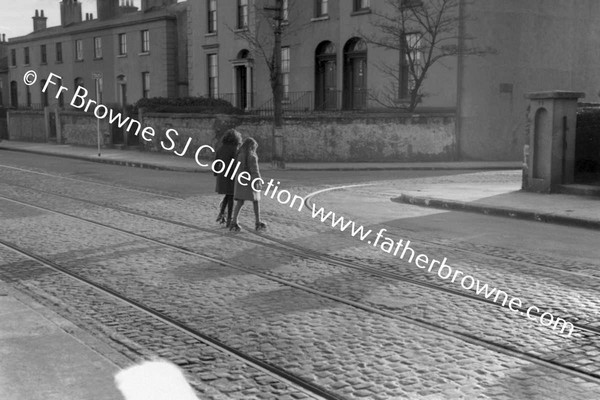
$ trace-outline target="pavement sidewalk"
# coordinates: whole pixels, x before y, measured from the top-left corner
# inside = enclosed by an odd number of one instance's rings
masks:
[[[569,225],[594,229],[600,229],[600,197],[596,197],[560,194],[549,195],[521,192],[521,162],[427,162],[423,163],[287,163],[286,170],[307,171],[384,170],[469,170],[486,172],[460,175],[455,182],[446,178],[439,180],[433,179],[394,194],[393,201],[443,209],[483,213],[493,215]],[[102,149],[102,154],[99,158],[96,148],[53,144],[10,141],[1,141],[0,150],[8,150],[63,157],[127,166],[167,170],[209,173],[211,169],[198,166],[192,158],[183,158],[171,154],[143,152],[136,150]],[[265,163],[260,165],[262,170],[271,170],[271,164]],[[506,179],[506,170],[512,170],[510,179]]]
[[[449,210],[481,213],[491,215],[550,223],[600,230],[600,197],[563,194],[546,194],[532,193],[521,191],[521,176],[518,172],[494,171],[461,175],[453,181],[445,182],[426,182],[412,186],[408,189],[401,189],[394,194],[392,201],[396,202]]]
[[[89,161],[128,166],[166,170],[193,172],[211,172],[209,168],[199,167],[192,158],[185,158],[165,153],[155,153],[136,150],[102,149],[99,157],[96,148],[90,147],[11,141],[1,141],[0,150],[8,150],[71,158]],[[327,171],[360,170],[494,170],[521,169],[521,162],[437,162],[415,163],[366,163],[286,163],[286,170],[293,170],[314,171],[318,170]],[[270,163],[261,163],[261,170],[272,170]]]
[[[68,333],[78,329],[69,322],[28,298],[18,293],[0,281],[0,317],[2,321],[0,325],[0,399],[21,400],[81,400],[85,399],[106,400],[117,400],[122,398],[113,381],[113,376],[120,370],[117,366]]]

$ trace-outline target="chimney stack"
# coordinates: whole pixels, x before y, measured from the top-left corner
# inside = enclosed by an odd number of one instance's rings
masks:
[[[97,0],[97,16],[99,20],[105,20],[110,19],[116,17],[119,13],[119,0]]]
[[[35,16],[33,18],[32,16],[33,22],[33,31],[35,32],[46,29],[47,27],[47,17],[44,16],[44,12],[42,9],[40,14],[36,8],[35,12]]]
[[[156,9],[161,8],[172,5],[177,3],[177,0],[142,0],[142,11],[149,11],[152,9]]]
[[[61,25],[64,27],[73,24],[82,22],[82,11],[81,4],[76,0],[62,0],[60,5],[61,17]]]
[[[133,1],[131,0],[121,0],[121,3],[119,7],[119,14],[124,14],[138,11],[137,7],[133,5]]]

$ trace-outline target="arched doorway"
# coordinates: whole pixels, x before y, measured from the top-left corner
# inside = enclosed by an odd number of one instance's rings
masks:
[[[74,79],[74,82],[75,90],[77,90],[79,86],[83,87],[85,88],[83,79],[84,78],[78,77]]]
[[[252,60],[250,57],[250,52],[245,49],[238,52],[236,59],[233,61],[235,85],[235,106],[243,110],[248,109],[252,107]]]
[[[344,47],[344,72],[343,89],[344,109],[363,109],[366,107],[367,93],[367,46],[364,40],[355,37],[349,40]]]
[[[18,108],[18,91],[17,82],[15,81],[11,81],[10,86],[10,103],[11,107],[16,108]]]
[[[334,44],[329,41],[322,41],[317,47],[315,53],[315,109],[324,110],[337,109],[337,70],[336,49]]]

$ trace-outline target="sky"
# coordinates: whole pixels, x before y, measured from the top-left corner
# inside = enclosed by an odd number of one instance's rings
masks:
[[[6,34],[7,38],[25,35],[33,31],[33,23],[32,19],[36,9],[43,10],[46,17],[48,17],[47,24],[48,27],[60,25],[60,0],[2,0],[3,6],[0,15],[0,34]],[[79,0],[82,4],[82,18],[85,19],[85,14],[91,12],[97,17],[96,0]],[[141,0],[134,0],[134,5],[140,8]],[[7,6],[9,2],[11,6]]]

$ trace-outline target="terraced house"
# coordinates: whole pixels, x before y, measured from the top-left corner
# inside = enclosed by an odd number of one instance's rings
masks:
[[[8,77],[6,95],[12,108],[41,108],[46,105],[63,105],[64,99],[54,99],[56,87],[42,94],[43,80],[30,87],[22,83],[23,74],[32,68],[42,77],[51,72],[64,77],[66,87],[81,85],[94,93],[93,72],[101,72],[103,103],[131,104],[143,97],[206,96],[224,98],[240,108],[256,113],[273,111],[274,44],[277,31],[281,29],[281,79],[285,115],[342,116],[350,125],[357,116],[367,121],[355,141],[362,141],[379,117],[375,112],[384,111],[399,124],[413,104],[419,116],[443,115],[444,144],[427,125],[394,129],[372,146],[378,155],[360,155],[356,160],[385,156],[387,160],[436,159],[521,160],[526,137],[526,93],[543,90],[569,90],[586,92],[586,101],[596,101],[600,86],[600,77],[595,68],[600,62],[600,33],[593,27],[600,26],[600,4],[595,0],[563,0],[559,2],[507,0],[466,1],[454,0],[197,0],[178,3],[174,0],[142,0],[140,11],[127,0],[97,0],[97,16],[81,16],[81,3],[76,0],[61,0],[61,26],[47,28],[43,11],[34,14],[32,34],[8,40]],[[411,20],[409,11],[422,6],[443,17],[443,40],[432,44],[430,29]],[[428,139],[414,132],[430,129]]]
[[[62,0],[60,4],[61,10],[61,26],[47,27],[43,10],[36,10],[33,19],[33,32],[25,36],[9,39],[8,51],[10,104],[13,108],[40,108],[50,105],[64,105],[65,97],[54,98],[60,84],[74,91],[77,86],[84,86],[94,98],[96,85],[93,76],[99,77],[103,103],[124,105],[132,103],[143,97],[166,96],[176,97],[187,93],[186,38],[186,3],[177,4],[175,0],[144,0],[140,11],[129,1],[97,0],[97,17],[87,13],[83,20],[81,3],[76,0]],[[59,84],[42,94],[43,80],[31,87],[24,84],[23,77],[27,70],[35,70],[41,79],[52,73],[64,78]]]
[[[591,0],[550,2],[541,1],[495,0],[469,2],[461,0],[424,0],[426,4],[449,6],[447,40],[438,44],[440,49],[454,54],[433,64],[426,73],[420,92],[417,113],[446,111],[456,116],[456,155],[463,159],[512,160],[521,159],[526,136],[525,112],[527,104],[523,94],[533,91],[558,89],[584,91],[588,101],[596,100],[600,84],[600,77],[594,69],[599,62],[600,35],[595,28],[600,23],[600,3]],[[429,48],[424,31],[408,26],[407,32],[400,32],[398,23],[389,39],[402,39],[395,45],[381,46],[391,19],[399,20],[401,9],[421,2],[402,0],[282,0],[282,52],[284,106],[288,114],[318,110],[384,111],[402,112],[414,83],[406,58],[412,58],[416,67],[426,59]],[[200,0],[189,3],[190,29],[190,94],[225,97],[244,109],[272,108],[269,62],[272,50],[275,0]]]

